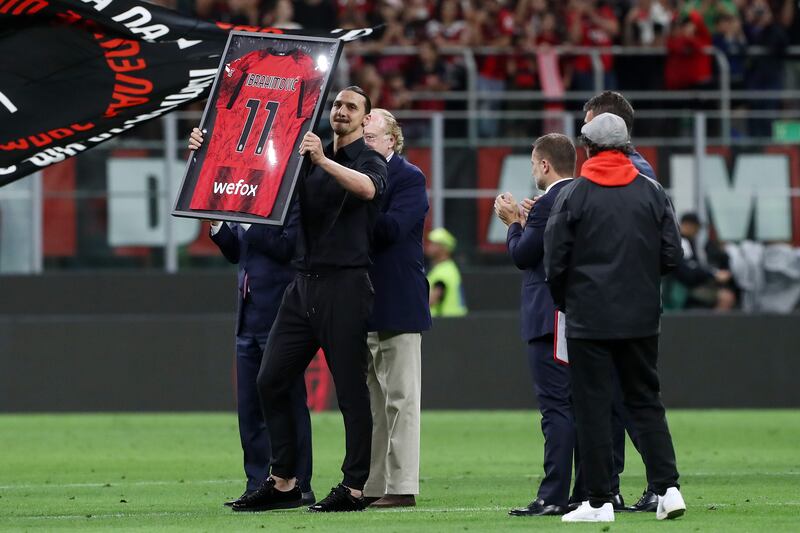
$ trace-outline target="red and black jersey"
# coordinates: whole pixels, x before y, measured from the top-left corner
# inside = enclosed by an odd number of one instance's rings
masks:
[[[271,50],[256,50],[226,65],[220,83],[216,105],[217,114],[211,138],[190,205],[190,209],[244,212],[267,217],[272,210],[285,170],[303,123],[311,117],[319,97],[324,73],[317,69],[311,57],[298,50],[281,56]]]

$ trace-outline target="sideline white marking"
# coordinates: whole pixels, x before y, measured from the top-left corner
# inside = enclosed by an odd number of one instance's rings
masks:
[[[34,515],[21,515],[7,517],[16,520],[69,520],[84,519],[88,520],[116,518],[176,517],[185,516],[187,517],[199,516],[197,512],[152,512],[148,513],[120,513],[89,515],[84,514],[76,515],[54,515],[50,516]],[[381,514],[392,513],[464,513],[487,512],[506,512],[509,507],[496,506],[494,507],[464,507],[442,508],[426,508],[422,507],[373,510],[366,511],[371,514],[377,513]],[[691,502],[688,506],[690,511],[702,511],[711,506],[718,508],[729,508],[735,505],[728,503],[720,503],[706,502],[695,504]],[[754,505],[783,506],[800,506],[800,501],[792,501],[790,502],[771,502],[757,503]],[[270,511],[269,514],[304,513],[304,507],[292,510],[282,510]],[[744,509],[747,505],[741,504]]]
[[[215,484],[236,483],[242,481],[239,479],[217,479],[215,480],[198,480],[172,481],[163,480],[159,481],[155,480],[139,481],[127,481],[123,480],[91,483],[72,483],[62,484],[50,483],[20,484],[0,485],[0,490],[28,489],[39,488],[102,488],[109,484],[111,487],[124,486],[151,486],[174,485],[211,484]]]
[[[64,484],[52,483],[37,483],[0,485],[0,490],[30,489],[39,488],[93,488],[97,487],[101,488],[108,484],[112,486],[153,486],[176,485],[211,484],[239,483],[241,479],[213,479],[211,480],[187,480],[183,481],[159,480],[128,481],[124,480],[88,483],[68,483]],[[747,471],[721,472],[686,472],[681,475],[685,478],[700,477],[724,477],[747,476],[775,477],[788,476],[800,476],[800,471],[776,472],[757,472]],[[424,481],[453,480],[474,478],[476,476],[448,476],[447,478],[441,477],[423,477]],[[538,476],[526,476],[535,479]]]

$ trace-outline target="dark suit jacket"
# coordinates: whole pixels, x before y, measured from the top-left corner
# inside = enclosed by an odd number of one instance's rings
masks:
[[[295,251],[295,245],[299,223],[299,209],[296,203],[290,210],[284,227],[270,225],[254,224],[245,232],[237,223],[231,228],[227,223],[223,223],[220,230],[211,237],[228,261],[238,265],[237,316],[236,334],[240,333],[243,320],[243,297],[242,290],[245,271],[248,275],[249,297],[252,304],[248,306],[248,313],[255,313],[256,316],[248,317],[248,322],[255,322],[264,324],[263,334],[268,332],[276,316],[286,287],[292,280],[295,272],[290,263]]]
[[[369,272],[375,291],[373,312],[368,322],[369,331],[420,332],[431,328],[431,319],[429,307],[429,288],[425,273],[422,242],[425,217],[429,207],[426,191],[426,180],[424,174],[416,167],[395,153],[388,163],[388,175],[387,186],[373,234],[372,251],[372,265]]]
[[[521,331],[523,340],[528,342],[534,339],[554,332],[555,306],[547,284],[543,263],[544,252],[543,237],[550,211],[560,190],[572,181],[563,181],[554,185],[545,195],[541,196],[529,213],[524,230],[519,223],[512,223],[507,232],[507,246],[514,263],[519,269],[524,270],[521,297]]]

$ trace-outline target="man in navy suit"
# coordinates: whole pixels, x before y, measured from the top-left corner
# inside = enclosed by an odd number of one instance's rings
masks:
[[[544,474],[536,498],[526,507],[509,511],[511,516],[530,516],[561,515],[567,511],[576,435],[571,400],[569,368],[554,359],[554,323],[556,310],[548,287],[545,281],[543,235],[550,211],[560,190],[573,179],[576,160],[575,147],[569,138],[560,134],[549,134],[539,138],[534,144],[531,157],[532,171],[537,187],[546,192],[535,201],[526,216],[508,192],[498,196],[495,203],[495,213],[508,226],[507,247],[515,265],[524,271],[521,304],[522,337],[528,343],[528,357],[540,410],[542,416],[541,425],[545,439],[544,452]],[[579,474],[576,478],[576,493],[579,492]]]
[[[210,236],[228,261],[238,266],[236,341],[236,366],[237,404],[240,438],[244,456],[244,469],[247,479],[244,496],[256,490],[268,474],[271,456],[270,436],[263,417],[256,381],[268,336],[286,287],[294,277],[294,269],[289,265],[294,253],[299,221],[299,210],[296,203],[290,211],[283,227],[273,226],[212,222]],[[312,455],[310,415],[307,408],[305,383],[302,374],[292,389],[293,411],[297,421],[298,461],[298,474],[305,503],[314,504],[314,495],[311,489]],[[191,134],[189,148],[198,150],[204,138],[196,127]],[[229,506],[242,497],[224,503]]]
[[[385,109],[372,109],[364,134],[366,144],[387,159],[388,171],[387,186],[374,230],[371,256],[373,262],[369,274],[375,289],[373,312],[368,322],[368,383],[373,420],[372,446],[369,478],[364,488],[364,495],[372,501],[372,506],[382,508],[415,506],[419,487],[420,412],[421,382],[421,332],[431,328],[431,318],[428,304],[429,292],[424,266],[422,239],[425,217],[429,207],[426,191],[426,178],[419,169],[400,156],[403,146],[402,130],[393,115]]]

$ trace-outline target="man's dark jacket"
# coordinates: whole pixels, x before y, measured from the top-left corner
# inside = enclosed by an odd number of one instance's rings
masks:
[[[429,288],[425,273],[422,239],[425,217],[429,207],[424,173],[396,153],[388,162],[387,186],[373,232],[372,265],[368,271],[375,290],[373,312],[368,322],[368,331],[419,332],[430,329]]]
[[[637,338],[657,335],[660,330],[660,277],[677,266],[682,257],[681,241],[673,208],[663,188],[655,181],[641,174],[625,155],[616,151],[605,151],[591,158],[583,165],[580,176],[563,189],[555,203],[545,231],[545,269],[556,307],[566,312],[567,336],[572,338],[605,339]]]
[[[559,193],[570,181],[565,180],[554,184],[550,190],[539,198],[529,213],[524,230],[519,223],[514,223],[509,226],[507,237],[507,245],[509,253],[514,263],[519,269],[524,270],[521,294],[521,334],[525,342],[554,333],[555,306],[546,281],[544,267],[544,231],[553,205]]]
[[[247,273],[250,301],[253,306],[248,306],[249,312],[257,314],[248,320],[249,323],[263,323],[265,332],[268,332],[277,314],[285,289],[294,277],[295,271],[290,262],[294,254],[299,224],[299,209],[296,201],[287,215],[284,227],[254,224],[246,231],[236,223],[231,227],[226,223],[222,224],[219,231],[211,237],[228,261],[238,265],[237,318],[236,333],[239,334],[243,321],[243,286],[245,273]]]

